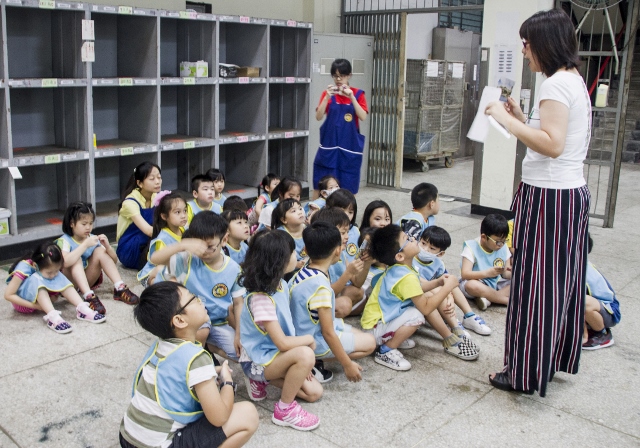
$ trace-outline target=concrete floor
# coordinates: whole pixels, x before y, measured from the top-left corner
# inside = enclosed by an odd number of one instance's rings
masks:
[[[631,324],[640,311],[637,294],[640,289],[640,226],[640,166],[623,166],[614,229],[603,229],[598,221],[592,222],[591,231],[596,243],[591,257],[617,291],[624,319],[613,331],[616,344],[611,348],[582,354],[580,375],[557,374],[545,398],[503,392],[490,387],[486,376],[502,366],[505,308],[494,306],[482,314],[494,331],[490,337],[473,336],[482,351],[477,362],[464,362],[444,353],[437,333],[425,327],[416,334],[417,347],[404,353],[414,366],[409,372],[396,372],[373,363],[372,357],[362,360],[364,381],[354,385],[346,381],[339,364],[328,365],[335,371],[335,379],[326,385],[324,397],[317,403],[303,406],[321,417],[321,426],[309,434],[273,425],[269,418],[280,390],[269,387],[268,399],[258,404],[261,424],[249,447],[302,446],[324,447],[345,446],[405,447],[422,446],[640,446],[640,384],[639,365],[640,349],[634,344]],[[69,335],[57,335],[45,328],[40,314],[28,316],[17,314],[7,302],[0,307],[1,342],[0,385],[5,404],[0,407],[0,447],[116,447],[119,423],[128,404],[133,374],[152,337],[134,323],[130,306],[105,299],[109,320],[100,326],[75,321],[71,305],[58,303],[57,307],[75,327]],[[480,217],[470,215],[468,202],[443,202],[436,222],[450,232],[454,243],[444,258],[449,270],[457,274],[462,242],[479,234]],[[434,167],[427,173],[405,171],[403,187],[410,188],[422,180],[436,184],[442,195],[470,198],[472,160],[459,160],[452,169]],[[368,187],[358,195],[361,212],[369,201],[378,198],[388,201],[396,217],[410,209],[409,193]],[[113,285],[107,281],[96,293],[107,299]],[[126,281],[135,286],[135,273],[124,269]],[[238,401],[247,398],[244,386],[238,387]],[[241,370],[237,366],[233,376],[240,381]],[[0,271],[3,292],[6,272]]]

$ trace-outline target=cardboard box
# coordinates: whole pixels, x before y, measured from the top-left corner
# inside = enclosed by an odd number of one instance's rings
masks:
[[[3,236],[9,235],[9,228],[8,219],[11,215],[11,213],[8,209],[2,208],[0,208],[0,237]]]
[[[180,70],[180,76],[183,77],[195,77],[196,75],[196,63],[194,62],[182,61],[179,66]]]
[[[261,67],[239,67],[237,70],[237,76],[240,77],[260,77]]]

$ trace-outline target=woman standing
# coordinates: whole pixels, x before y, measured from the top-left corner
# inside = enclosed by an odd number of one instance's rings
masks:
[[[320,122],[326,113],[326,118],[320,129],[320,145],[314,161],[313,185],[314,189],[314,199],[318,197],[318,183],[325,175],[331,175],[335,177],[340,187],[347,189],[354,194],[358,192],[360,180],[360,173],[364,144],[364,138],[359,129],[359,121],[365,121],[368,111],[364,91],[350,86],[349,81],[352,74],[352,68],[350,62],[345,59],[336,59],[332,64],[330,71],[335,83],[328,86],[321,96],[320,102],[316,110],[316,119]]]
[[[591,102],[585,83],[577,70],[579,64],[578,45],[573,24],[562,10],[540,11],[525,21],[520,28],[524,56],[532,72],[542,72],[546,77],[539,90],[535,106],[528,117],[524,116],[516,102],[510,98],[508,104],[491,103],[484,112],[492,116],[529,147],[522,165],[522,181],[511,204],[515,217],[513,241],[515,249],[510,302],[507,311],[504,363],[504,370],[488,377],[495,388],[532,393],[536,390],[544,397],[549,382],[557,371],[577,374],[579,365],[584,309],[588,219],[590,194],[583,175],[583,162],[587,153],[591,132]]]

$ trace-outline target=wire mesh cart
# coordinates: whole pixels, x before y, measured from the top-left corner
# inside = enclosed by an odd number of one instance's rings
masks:
[[[421,162],[423,173],[429,170],[428,160],[443,159],[447,168],[454,166],[453,154],[459,149],[463,107],[466,64],[462,62],[407,59],[406,84],[405,123],[403,157]]]

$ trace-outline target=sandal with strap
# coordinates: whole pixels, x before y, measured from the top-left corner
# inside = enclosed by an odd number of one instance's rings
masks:
[[[72,331],[72,326],[67,322],[60,316],[61,312],[56,310],[42,317],[49,328],[57,333],[63,334],[68,333]]]

